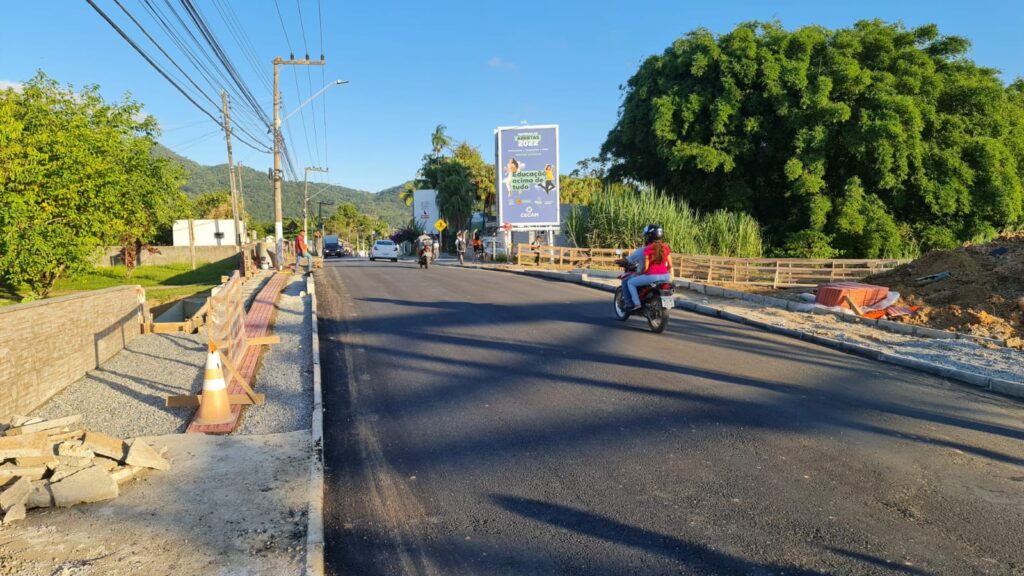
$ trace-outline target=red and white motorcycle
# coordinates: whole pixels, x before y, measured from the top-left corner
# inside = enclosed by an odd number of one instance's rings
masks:
[[[622,285],[616,288],[613,301],[615,315],[618,320],[624,321],[634,314],[639,314],[646,318],[651,329],[656,333],[662,333],[668,326],[670,315],[670,311],[674,306],[674,285],[670,282],[656,282],[651,284],[637,287],[642,309],[636,311],[627,309],[624,302],[624,289]],[[637,275],[636,265],[625,259],[621,259],[616,263],[622,266],[624,271],[618,278],[624,283],[627,279]],[[616,255],[622,255],[621,250],[617,250]]]

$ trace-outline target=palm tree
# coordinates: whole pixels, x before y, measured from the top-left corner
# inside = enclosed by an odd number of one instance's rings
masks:
[[[439,157],[442,151],[446,148],[450,147],[453,141],[451,137],[445,134],[446,126],[440,123],[435,129],[431,137],[432,148],[435,158]]]
[[[411,206],[414,200],[414,193],[416,186],[414,181],[411,181],[404,184],[402,189],[399,193],[399,197],[407,206]]]

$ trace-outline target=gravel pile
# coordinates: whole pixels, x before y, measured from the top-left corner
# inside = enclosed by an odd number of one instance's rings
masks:
[[[312,379],[312,333],[310,299],[305,292],[306,287],[305,278],[294,275],[279,297],[272,332],[281,338],[281,343],[270,346],[263,354],[254,389],[266,395],[266,403],[260,406],[251,406],[245,412],[236,434],[270,434],[310,429],[313,402]]]
[[[70,385],[30,416],[53,419],[75,414],[83,415],[81,427],[121,438],[167,434],[184,431],[193,408],[165,408],[165,396],[198,393],[202,385],[202,371],[206,358],[206,335],[201,332],[193,335],[171,334],[152,334],[137,337],[122,351],[77,382]]]

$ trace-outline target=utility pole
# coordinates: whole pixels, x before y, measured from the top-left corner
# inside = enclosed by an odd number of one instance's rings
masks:
[[[309,199],[308,192],[308,172],[319,172],[324,173],[328,172],[328,168],[310,167],[305,167],[304,172],[303,204],[303,236],[308,236],[307,226],[308,218],[308,203]]]
[[[274,163],[272,176],[274,184],[275,218],[276,256],[277,269],[281,270],[283,266],[283,216],[281,182],[282,177],[281,160],[281,125],[280,108],[281,98],[279,90],[279,66],[286,65],[325,65],[325,60],[322,53],[319,61],[310,61],[308,53],[303,60],[294,60],[294,54],[290,54],[289,60],[285,60],[280,57],[275,58],[272,62],[273,66],[273,97],[274,143]]]
[[[242,162],[238,161],[236,169],[237,187],[238,194],[237,195],[239,206],[244,206],[244,198],[242,170]],[[251,235],[251,232],[247,229],[247,235]]]
[[[235,241],[236,248],[240,248],[241,244],[241,232],[239,224],[239,206],[235,178],[234,166],[232,154],[231,128],[230,125],[230,113],[228,103],[228,96],[224,90],[221,90],[224,128],[227,147],[228,161],[229,180]]]
[[[318,226],[322,235],[324,231],[324,226],[322,212],[322,207],[325,205],[332,205],[335,203],[332,201],[326,201],[320,200],[318,207]]]

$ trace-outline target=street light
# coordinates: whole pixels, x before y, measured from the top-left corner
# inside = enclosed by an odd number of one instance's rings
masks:
[[[285,122],[302,108],[334,86],[348,83],[350,81],[338,79],[325,85],[324,87],[301,104],[291,112],[285,116],[282,122]]]

